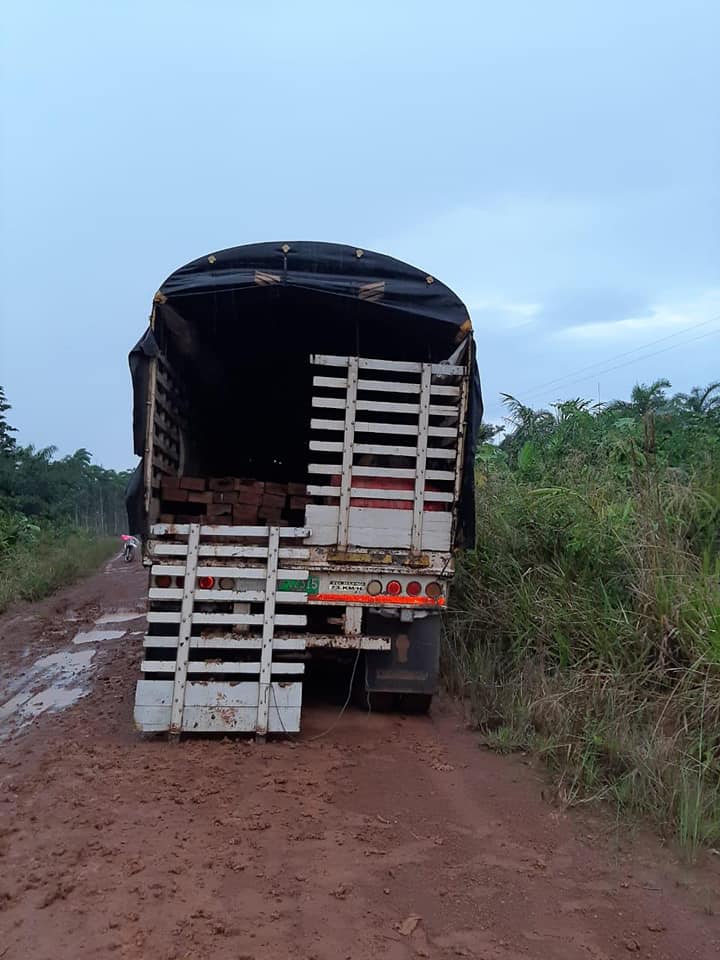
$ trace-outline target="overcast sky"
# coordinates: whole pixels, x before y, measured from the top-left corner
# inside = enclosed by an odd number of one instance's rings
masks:
[[[570,395],[606,399],[627,394],[634,383],[667,375],[679,391],[720,377],[720,4],[715,0],[469,0],[462,2],[235,0],[129,0],[38,2],[6,5],[2,25],[2,247],[0,372],[23,443],[56,444],[63,454],[85,445],[104,466],[131,467],[129,350],[146,325],[152,294],[174,268],[213,250],[259,240],[326,239],[382,251],[415,264],[449,284],[466,302],[474,319],[488,420],[502,419],[501,391],[539,406]]]

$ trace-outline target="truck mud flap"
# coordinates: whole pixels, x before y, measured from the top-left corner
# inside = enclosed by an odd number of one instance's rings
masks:
[[[439,660],[441,629],[441,616],[433,615],[407,623],[391,621],[375,615],[368,615],[368,633],[391,635],[392,647],[390,652],[366,652],[365,686],[368,693],[407,693],[433,695],[439,690]]]

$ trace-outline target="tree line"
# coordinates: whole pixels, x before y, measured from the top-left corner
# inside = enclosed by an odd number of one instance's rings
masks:
[[[0,386],[0,546],[9,544],[43,528],[72,528],[100,535],[120,534],[127,525],[124,501],[125,491],[131,472],[106,469],[92,462],[92,456],[86,448],[80,448],[69,456],[57,457],[57,447],[50,446],[43,448],[17,443],[17,432],[7,419],[11,406]]]

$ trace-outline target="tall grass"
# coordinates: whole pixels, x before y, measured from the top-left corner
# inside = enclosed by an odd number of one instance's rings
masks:
[[[509,466],[505,457],[489,455],[478,475],[478,547],[461,559],[454,589],[443,665],[448,688],[465,698],[488,744],[502,751],[522,747],[542,757],[553,772],[559,797],[568,804],[609,799],[630,815],[652,820],[665,834],[673,834],[691,854],[702,844],[720,842],[720,561],[718,557],[720,486],[716,464],[681,470],[648,459],[618,471],[611,461],[568,454],[559,459]]]
[[[45,531],[30,539],[20,539],[13,543],[4,545],[0,551],[0,613],[16,600],[37,600],[95,570],[118,550],[117,538],[107,537],[96,538],[84,533],[74,532],[56,533]]]

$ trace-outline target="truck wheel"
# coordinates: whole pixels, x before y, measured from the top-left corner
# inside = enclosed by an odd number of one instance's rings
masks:
[[[409,693],[403,693],[398,695],[398,705],[399,711],[408,714],[426,714],[429,712],[433,698],[433,694]]]

